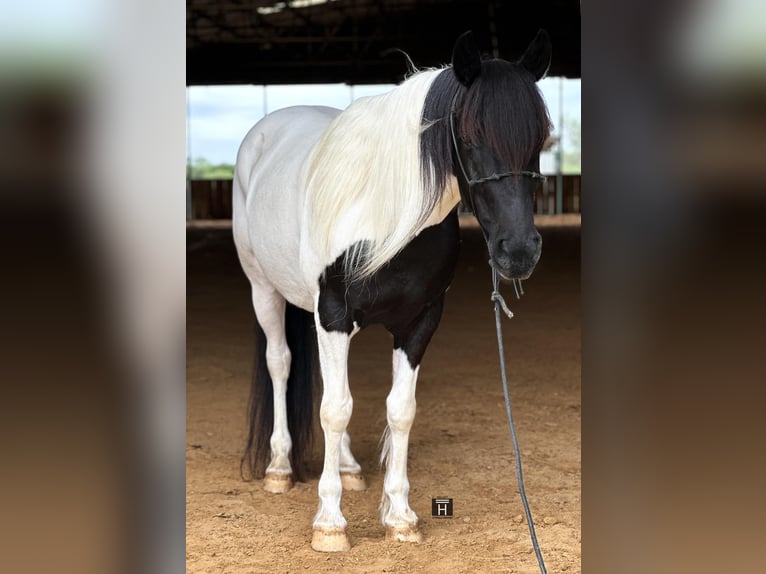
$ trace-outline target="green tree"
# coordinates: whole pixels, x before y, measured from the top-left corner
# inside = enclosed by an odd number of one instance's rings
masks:
[[[206,158],[198,157],[193,160],[187,167],[187,174],[190,180],[211,179],[232,179],[234,171],[234,164],[225,163],[214,165],[209,162]]]

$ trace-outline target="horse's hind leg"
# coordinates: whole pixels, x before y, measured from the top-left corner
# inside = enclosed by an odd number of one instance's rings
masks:
[[[350,437],[347,431],[344,432],[341,440],[340,461],[340,473],[342,485],[344,490],[355,491],[363,491],[367,489],[367,485],[359,464],[354,457],[350,448]]]
[[[290,371],[291,355],[285,336],[285,299],[269,285],[262,285],[252,280],[252,300],[257,320],[264,332],[267,341],[266,361],[273,388],[273,428],[270,440],[271,458],[265,474],[263,484],[266,491],[274,493],[285,493],[293,486],[293,476],[290,460],[292,441],[288,430],[286,400],[287,382]]]
[[[408,503],[409,485],[407,474],[407,460],[409,433],[414,420],[416,408],[415,391],[420,362],[441,317],[443,306],[443,295],[426,309],[406,333],[395,332],[393,359],[393,385],[386,402],[388,424],[382,456],[386,465],[383,494],[381,502],[381,521],[386,527],[386,538],[404,542],[422,542],[422,536],[418,529],[418,518]]]

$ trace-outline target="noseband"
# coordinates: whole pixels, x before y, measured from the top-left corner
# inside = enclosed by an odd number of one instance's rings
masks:
[[[509,171],[497,173],[481,177],[470,178],[464,165],[460,154],[455,127],[455,118],[458,93],[457,91],[451,102],[449,117],[450,123],[450,132],[459,167],[469,187],[490,181],[497,181],[507,177],[514,176],[527,177],[544,181],[547,177],[537,172],[524,170],[520,171]]]

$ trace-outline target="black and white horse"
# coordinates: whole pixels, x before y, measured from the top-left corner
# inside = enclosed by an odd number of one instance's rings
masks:
[[[453,277],[460,243],[456,207],[461,200],[476,214],[488,246],[491,265],[505,278],[528,278],[541,254],[541,239],[532,222],[535,179],[539,177],[539,154],[550,130],[549,116],[536,83],[548,69],[552,49],[547,34],[540,31],[517,62],[482,58],[470,32],[460,37],[454,46],[452,66],[416,72],[389,93],[356,100],[344,111],[323,107],[292,107],[269,114],[249,131],[239,150],[234,181],[233,230],[240,261],[252,287],[252,302],[263,337],[250,403],[250,431],[242,467],[263,479],[267,492],[287,492],[302,472],[312,425],[311,357],[317,343],[322,385],[320,417],[324,438],[324,466],[318,486],[319,506],[313,524],[312,548],[324,552],[350,549],[340,502],[343,489],[366,489],[361,467],[352,455],[347,429],[353,406],[347,375],[348,346],[353,335],[369,324],[380,323],[393,335],[393,384],[386,401],[387,417],[383,454],[386,469],[380,515],[389,539],[419,542],[418,519],[408,503],[407,453],[409,433],[416,411],[415,390],[420,362],[441,318],[445,293]]]

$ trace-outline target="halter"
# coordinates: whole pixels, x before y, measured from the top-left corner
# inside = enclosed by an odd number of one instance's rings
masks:
[[[450,133],[454,147],[459,166],[465,180],[468,184],[469,188],[479,184],[491,181],[497,181],[510,176],[528,177],[534,179],[538,179],[544,182],[548,178],[538,172],[524,170],[520,171],[509,171],[491,174],[487,176],[472,178],[469,177],[462,160],[458,146],[456,133],[454,116],[455,116],[458,93],[457,91],[452,99],[449,115],[450,124]],[[471,197],[471,204],[473,202]]]

